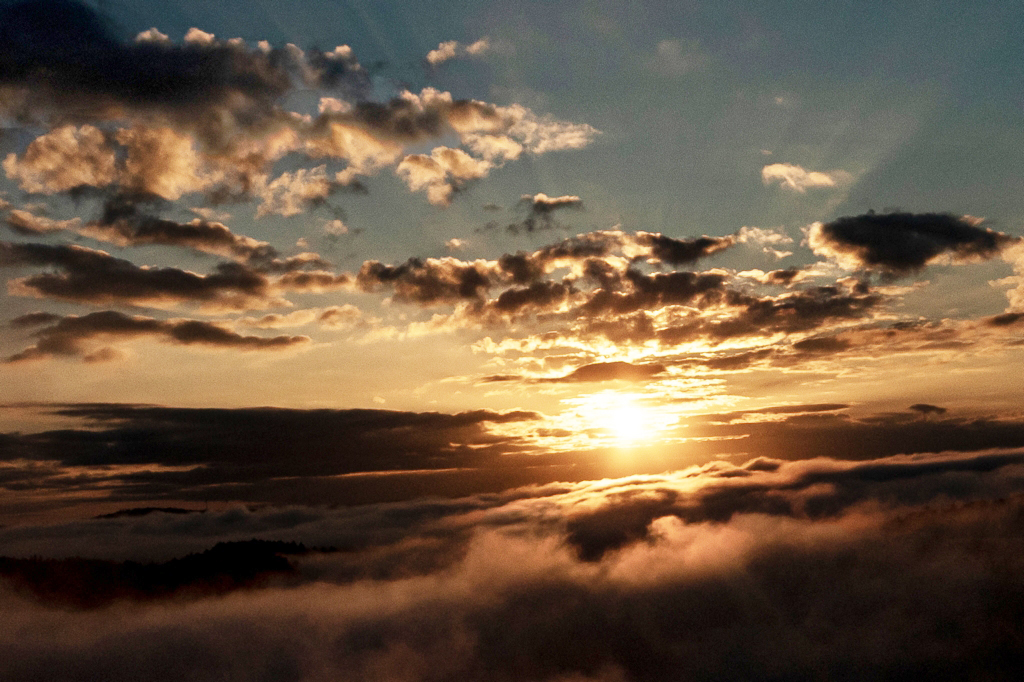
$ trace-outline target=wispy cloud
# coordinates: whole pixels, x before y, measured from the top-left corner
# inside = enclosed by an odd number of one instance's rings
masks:
[[[808,189],[823,188],[834,188],[849,183],[853,177],[845,171],[810,171],[798,165],[787,163],[775,163],[764,166],[761,173],[764,185],[777,184],[785,189],[799,193],[805,193]]]
[[[487,52],[491,46],[489,39],[485,37],[465,46],[454,40],[440,43],[436,49],[430,51],[426,56],[426,61],[432,66],[437,66],[442,63],[460,56],[478,56]]]

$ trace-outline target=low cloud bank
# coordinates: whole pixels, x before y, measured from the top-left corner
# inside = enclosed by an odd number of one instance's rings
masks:
[[[62,679],[425,680],[458,679],[524,680],[833,679],[1009,678],[1024,662],[1024,577],[1024,452],[892,457],[857,463],[823,459],[787,463],[760,457],[740,466],[718,462],[669,474],[525,488],[494,495],[337,509],[300,508],[119,516],[39,529],[0,529],[4,547],[26,546],[27,537],[115,546],[137,543],[151,551],[254,534],[332,545],[339,551],[293,556],[298,576],[290,586],[274,586],[155,601],[124,600],[96,609],[47,606],[9,586],[0,587],[0,676],[7,680]]]

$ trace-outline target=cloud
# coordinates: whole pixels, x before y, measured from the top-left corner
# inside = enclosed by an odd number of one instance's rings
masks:
[[[303,213],[309,204],[322,203],[335,188],[335,183],[328,178],[325,164],[311,169],[299,169],[294,172],[286,172],[268,183],[264,180],[254,192],[263,200],[256,212],[256,218],[269,214],[277,214],[288,217]]]
[[[292,43],[276,49],[263,41],[253,50],[239,39],[225,41],[192,27],[179,45],[154,28],[141,33],[130,44],[118,40],[104,18],[85,5],[69,0],[22,0],[1,8],[0,91],[9,118],[46,129],[21,155],[10,153],[2,164],[7,174],[26,191],[51,194],[93,187],[156,195],[172,201],[199,191],[218,202],[260,198],[258,214],[295,215],[343,187],[363,188],[358,179],[396,163],[411,185],[426,191],[432,203],[444,204],[466,181],[485,176],[489,169],[525,154],[538,154],[587,146],[599,133],[592,126],[544,117],[517,103],[503,107],[476,100],[455,100],[450,93],[426,87],[418,93],[404,91],[387,101],[374,101],[369,77],[348,46],[304,51]],[[294,169],[270,180],[272,164],[290,152],[308,159],[332,158],[348,164],[329,177],[323,166]],[[322,92],[317,116],[285,110],[288,95],[301,88]],[[453,134],[467,150],[439,146],[427,157],[407,153],[404,147],[433,139],[447,142]],[[486,38],[466,46],[453,44],[457,54],[475,56],[490,48]]]
[[[316,319],[318,323],[325,327],[334,329],[341,328],[357,323],[363,319],[363,314],[358,308],[351,304],[345,304],[341,306],[333,306],[320,311]]]
[[[368,504],[438,496],[448,498],[511,490],[517,487],[674,471],[696,462],[757,460],[756,469],[720,463],[700,494],[665,511],[689,522],[722,521],[743,513],[810,514],[800,494],[788,502],[763,481],[755,485],[749,471],[799,471],[805,482],[781,490],[832,488],[828,505],[822,497],[815,513],[827,515],[858,505],[875,485],[892,504],[917,503],[912,486],[896,490],[916,477],[932,476],[934,486],[922,488],[925,495],[940,489],[967,495],[972,489],[958,486],[954,472],[987,471],[1024,464],[1019,451],[1024,445],[1024,427],[1020,419],[968,418],[936,415],[926,421],[909,412],[851,418],[840,404],[791,405],[686,419],[676,427],[683,438],[675,447],[646,450],[626,463],[606,450],[550,449],[557,440],[572,441],[573,433],[536,413],[480,410],[456,414],[401,412],[381,410],[194,409],[138,405],[74,404],[38,407],[73,423],[63,428],[35,433],[0,433],[0,485],[10,492],[0,512],[33,509],[40,503],[32,491],[48,490],[50,501],[71,510],[83,504],[183,506],[212,500],[258,504]],[[163,322],[99,312],[82,318],[63,318],[38,334],[38,345],[13,361],[43,354],[95,356],[110,343],[146,335],[168,342],[268,350],[304,343],[303,336],[260,339],[213,333],[205,323]],[[592,363],[556,380],[561,382],[656,381],[670,364]],[[844,462],[829,464],[821,454]]]
[[[705,236],[689,239],[676,239],[657,233],[637,232],[636,237],[637,244],[650,247],[651,251],[650,257],[655,260],[675,266],[689,264],[730,247],[736,243],[736,238],[731,236],[721,237],[711,237]]]
[[[159,196],[165,199],[174,200],[185,194],[209,188],[222,179],[221,175],[212,169],[207,168],[190,135],[182,134],[168,127],[135,127],[119,130],[116,134],[117,141],[125,147],[127,154],[121,179],[121,185],[130,191]]]
[[[571,208],[582,208],[582,201],[578,196],[568,195],[564,195],[557,197],[550,197],[543,193],[539,193],[535,195],[522,195],[521,201],[527,204],[532,212],[539,214],[543,214],[550,213],[558,209]]]
[[[503,255],[496,260],[414,259],[397,266],[366,260],[355,282],[366,292],[394,289],[394,300],[426,307],[453,306],[455,312],[445,319],[445,328],[490,326],[536,331],[583,349],[603,339],[625,346],[667,348],[698,341],[717,345],[728,341],[749,344],[801,343],[805,338],[781,339],[777,336],[825,334],[856,322],[874,320],[891,294],[873,290],[866,282],[848,277],[830,285],[796,287],[808,275],[800,270],[733,274],[721,269],[698,272],[674,269],[729,248],[737,242],[736,236],[675,238],[656,233],[609,230],[579,234],[536,250]],[[807,342],[799,351],[849,348],[849,340]],[[755,291],[739,277],[790,289],[786,293],[771,295]],[[763,360],[794,361],[789,352],[759,356]]]
[[[136,35],[135,40],[137,42],[151,42],[164,43],[166,44],[171,42],[169,37],[154,27],[141,32]]]
[[[492,167],[491,163],[485,160],[475,159],[460,149],[454,149],[442,146],[433,149],[430,155],[416,154],[406,156],[397,166],[396,173],[405,180],[411,191],[426,191],[430,203],[440,205],[448,204],[454,192],[462,188],[467,181],[486,177]]]
[[[557,197],[550,197],[542,192],[535,195],[523,194],[520,199],[519,205],[527,208],[527,217],[521,221],[507,225],[506,231],[516,234],[522,231],[529,233],[539,230],[546,230],[560,226],[555,220],[553,214],[557,211],[568,210],[582,210],[583,203],[579,196],[565,195]]]
[[[116,173],[115,152],[105,134],[93,125],[74,126],[67,125],[35,138],[29,145],[20,159],[15,153],[8,154],[2,164],[7,177],[16,181],[24,191],[51,194],[83,186],[103,187],[115,181]]]
[[[1017,596],[1022,588],[1019,452],[1014,456],[977,455],[879,459],[861,465],[822,459],[797,464],[755,460],[739,465],[717,462],[671,473],[536,487],[468,498],[356,507],[231,509],[184,515],[155,513],[133,518],[106,518],[31,529],[0,528],[5,548],[55,547],[143,547],[154,553],[201,551],[226,538],[264,536],[346,548],[342,552],[290,554],[290,581],[213,596],[196,593],[168,601],[124,603],[97,609],[50,608],[5,588],[0,597],[10,628],[0,632],[0,656],[0,675],[15,682],[61,673],[81,678],[172,680],[207,675],[307,680],[351,675],[353,670],[384,671],[379,677],[412,681],[445,678],[588,680],[750,679],[768,673],[777,678],[841,677],[853,670],[872,678],[948,675],[1011,678],[1019,666]]]
[[[462,300],[482,300],[487,289],[491,287],[496,268],[486,261],[465,262],[450,257],[435,259],[411,259],[401,265],[393,266],[374,261],[368,261],[363,264],[356,278],[356,284],[362,291],[376,291],[385,286],[393,288],[395,300],[426,305],[448,304]]]
[[[348,273],[336,273],[320,270],[299,270],[286,268],[284,273],[273,280],[273,289],[281,291],[290,291],[312,293],[321,293],[349,287],[353,282],[353,278]]]
[[[238,263],[220,263],[213,274],[202,275],[174,268],[142,267],[100,251],[72,245],[20,244],[0,242],[0,266],[47,265],[62,271],[40,273],[11,280],[8,287],[13,293],[97,305],[121,304],[130,305],[167,306],[188,303],[201,304],[210,309],[233,309],[261,308],[282,302],[274,293],[271,281],[266,275]]]
[[[43,476],[55,495],[105,489],[112,499],[128,500],[170,496],[175,499],[271,501],[329,499],[346,503],[409,499],[425,495],[456,496],[550,480],[552,458],[534,454],[529,461],[540,468],[521,469],[522,440],[502,434],[502,427],[533,423],[541,417],[534,412],[477,410],[455,414],[402,412],[382,410],[196,409],[135,405],[81,405],[53,406],[53,413],[84,423],[83,427],[30,434],[5,434],[0,459],[6,469],[33,471],[33,462],[52,463],[63,470]],[[158,333],[175,343],[230,343],[222,332],[210,341],[210,324],[187,322],[160,322],[108,313],[64,320],[41,336],[36,353],[80,353],[89,334]],[[304,337],[263,338],[234,336],[231,345],[258,350],[304,343]]]
[[[475,133],[465,133],[461,137],[463,143],[473,152],[488,161],[498,164],[519,158],[525,149],[523,145],[507,135],[494,135]]]
[[[1012,245],[1019,243],[1019,239],[982,226],[981,221],[968,217],[959,217],[949,214],[869,213],[864,215],[844,217],[827,223],[813,223],[807,231],[808,242],[814,253],[834,259],[846,268],[874,270],[893,277],[910,274],[944,258],[955,264],[992,258]]]
[[[755,227],[743,226],[735,236],[737,243],[752,243],[761,247],[762,251],[779,259],[792,255],[792,251],[784,251],[776,247],[792,243],[793,239],[783,232],[774,230]]]
[[[48,324],[56,322],[63,318],[62,316],[47,312],[39,311],[22,315],[10,321],[11,326],[16,328],[31,327],[37,326],[43,324]]]
[[[349,228],[341,219],[333,219],[325,223],[322,229],[324,234],[332,238],[336,238],[349,233]]]
[[[631,269],[626,271],[622,281],[629,286],[621,291],[605,288],[595,290],[581,307],[581,312],[588,316],[601,317],[608,315],[621,315],[643,310],[652,310],[671,305],[689,305],[704,307],[721,300],[726,290],[726,276],[718,273],[697,273],[681,271],[647,274]]]
[[[1024,313],[1005,313],[988,318],[986,321],[990,326],[999,327],[1009,326],[1017,323],[1024,319]]]
[[[230,258],[260,266],[281,268],[286,266],[279,253],[268,243],[234,233],[223,223],[205,219],[195,219],[185,224],[163,219],[144,213],[138,197],[119,193],[106,198],[101,217],[77,230],[80,234],[123,247],[155,244],[188,248],[201,252]],[[321,260],[311,264],[320,266],[327,265]]]
[[[462,45],[457,41],[447,41],[440,43],[436,49],[430,51],[426,56],[426,61],[432,66],[436,66],[444,62],[459,56],[478,56],[484,53],[490,49],[490,43],[487,37],[478,40],[468,45]]]
[[[618,380],[635,382],[640,381],[648,381],[665,372],[665,366],[660,364],[646,364],[638,365],[625,362],[609,362],[588,364],[577,368],[567,375],[553,381],[562,382],[601,382]]]
[[[458,45],[458,41],[447,41],[439,44],[437,48],[427,53],[426,60],[432,65],[436,65],[455,57]]]
[[[38,314],[30,318],[18,317],[18,327],[30,324],[50,324],[32,334],[37,340],[35,344],[7,358],[5,362],[10,363],[61,356],[81,358],[86,361],[102,361],[116,359],[116,350],[106,344],[143,337],[154,337],[160,340],[180,345],[196,345],[214,348],[229,348],[239,350],[271,350],[287,348],[309,342],[308,337],[300,336],[257,337],[240,335],[211,322],[192,320],[162,320],[141,316],[130,316],[114,311],[100,311],[81,316],[72,315],[61,317]]]
[[[911,412],[876,415],[858,420],[842,413],[832,414],[821,413],[770,421],[736,422],[734,415],[705,416],[687,426],[687,435],[696,438],[715,438],[716,442],[692,443],[692,447],[706,455],[740,453],[786,460],[798,460],[817,456],[827,442],[829,456],[849,460],[868,460],[872,458],[910,453],[968,452],[994,448],[1024,448],[1024,424],[1018,419],[1003,419],[992,417],[970,418],[933,413],[934,418],[922,420],[920,410]]]
[[[496,261],[464,261],[450,257],[438,259],[412,259],[401,265],[388,265],[375,261],[365,261],[355,281],[363,291],[376,291],[383,287],[394,287],[395,300],[429,306],[473,302],[472,313],[510,315],[573,303],[576,315],[593,316],[691,302],[699,295],[717,296],[724,291],[726,276],[718,273],[700,274],[685,272],[647,274],[629,267],[632,260],[646,258],[651,262],[677,264],[691,262],[726,248],[734,242],[731,237],[702,237],[694,239],[674,239],[655,233],[639,232],[632,236],[616,230],[581,234],[528,253],[505,254]],[[550,272],[567,267],[572,272],[560,280],[547,278]],[[488,298],[488,291],[503,288],[494,299]],[[631,254],[629,259],[613,256],[616,251]]]
[[[363,312],[350,303],[321,309],[317,308],[298,310],[286,314],[276,313],[271,313],[258,317],[248,317],[240,318],[237,323],[246,327],[267,328],[288,328],[305,326],[314,322],[326,328],[338,329],[351,326],[364,320]]]
[[[588,146],[601,132],[587,124],[581,124],[559,121],[550,116],[538,116],[527,108],[517,104],[513,104],[500,110],[513,122],[508,129],[508,134],[530,152],[536,154],[573,149],[581,149]]]
[[[516,149],[538,155],[554,151],[584,148],[601,133],[590,125],[557,120],[550,116],[540,116],[527,107],[517,104],[499,106],[476,100],[455,100],[450,93],[427,87],[418,94],[406,91],[386,103],[359,102],[350,114],[335,117],[331,120],[349,121],[365,127],[376,135],[397,141],[413,142],[440,135],[452,129],[471,147],[478,144],[486,148],[511,150]],[[514,157],[502,152],[495,155],[504,158],[516,158],[520,152],[515,152]]]
[[[258,317],[244,317],[237,320],[238,325],[259,328],[289,328],[305,326],[317,319],[319,311],[315,309],[297,310],[286,314],[276,313],[271,313]]]
[[[808,189],[823,188],[834,188],[851,180],[851,176],[844,171],[833,171],[829,172],[809,171],[800,166],[787,163],[776,163],[764,166],[762,170],[762,180],[765,185],[775,183],[786,189],[800,193],[805,193]]]
[[[488,309],[480,311],[482,315],[491,312],[510,318],[517,318],[526,314],[541,312],[549,312],[561,307],[568,302],[577,291],[573,286],[562,282],[538,281],[524,287],[512,287],[500,293],[496,298],[489,302]]]
[[[4,66],[0,86],[9,91],[8,112],[28,115],[50,108],[57,118],[109,117],[121,106],[134,111],[163,110],[173,114],[180,121],[191,115],[199,126],[213,122],[212,111],[231,113],[267,111],[271,103],[289,88],[289,72],[267,54],[209,40],[190,40],[180,47],[156,39],[123,44],[114,37],[102,18],[85,5],[65,0],[28,0],[5,5],[0,22],[4,29],[0,35],[0,61]]]
[[[938,406],[929,404],[919,403],[910,406],[910,409],[917,412],[923,416],[934,415],[942,415],[947,413],[948,409]]]
[[[27,236],[36,236],[48,233],[69,230],[74,231],[81,227],[81,221],[78,217],[67,220],[55,220],[20,209],[14,209],[9,212],[5,220],[6,225],[15,232]]]

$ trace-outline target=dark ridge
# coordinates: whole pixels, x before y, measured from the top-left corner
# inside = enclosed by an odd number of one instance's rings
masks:
[[[49,559],[36,557],[25,559],[0,557],[0,578],[16,590],[28,594],[49,605],[86,609],[102,607],[118,600],[149,601],[173,596],[193,598],[227,593],[238,589],[260,587],[275,578],[286,580],[297,576],[296,568],[287,557],[314,552],[301,543],[252,539],[248,541],[218,543],[210,549],[161,563],[121,562],[81,558]]]

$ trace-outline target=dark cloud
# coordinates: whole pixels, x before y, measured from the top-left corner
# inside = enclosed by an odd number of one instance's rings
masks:
[[[630,268],[623,279],[631,285],[631,290],[622,292],[603,289],[595,290],[580,308],[581,313],[588,316],[621,315],[643,310],[650,310],[670,305],[697,305],[702,307],[720,299],[725,292],[726,276],[716,273],[675,272],[647,274]]]
[[[802,268],[794,267],[792,268],[784,269],[772,271],[767,273],[767,279],[768,283],[784,286],[788,286],[800,278],[802,272]]]
[[[885,299],[881,295],[857,289],[853,290],[835,286],[819,286],[775,296],[760,297],[730,291],[724,299],[730,305],[731,313],[712,320],[701,318],[670,326],[657,331],[659,339],[665,344],[677,344],[696,339],[704,339],[717,343],[728,339],[748,336],[755,337],[776,333],[791,334],[816,330],[838,322],[862,319],[871,315]],[[823,339],[802,340],[793,344],[794,349],[805,352],[840,352],[850,345],[842,339],[827,340]]]
[[[525,252],[520,252],[516,254],[504,254],[498,260],[499,269],[516,284],[528,284],[543,277],[544,271],[542,265],[538,263]]]
[[[1024,313],[1019,313],[1009,312],[987,318],[986,322],[988,325],[998,327],[1010,326],[1024,319]]]
[[[353,277],[345,273],[336,273],[325,271],[309,271],[293,270],[284,273],[274,281],[276,288],[290,291],[319,293],[338,289],[350,285]]]
[[[641,344],[654,341],[668,347],[699,340],[717,344],[731,339],[815,333],[795,340],[790,347],[776,349],[779,360],[792,363],[798,355],[840,353],[852,347],[854,342],[835,333],[850,322],[872,318],[886,298],[863,280],[846,278],[833,285],[794,287],[780,295],[760,295],[746,286],[738,286],[727,272],[716,270],[705,272],[653,269],[695,260],[733,245],[734,238],[671,239],[658,234],[607,231],[580,234],[534,251],[503,255],[495,261],[465,261],[453,258],[412,259],[401,265],[391,265],[366,260],[354,282],[362,291],[394,290],[394,300],[426,306],[469,304],[452,321],[499,326],[530,321],[570,338],[588,339],[603,337],[618,343]],[[779,282],[795,282],[798,273]]]
[[[787,460],[810,458],[823,454],[841,459],[858,460],[908,453],[921,453],[950,451],[967,452],[991,448],[1024,448],[1024,422],[1018,419],[946,417],[923,420],[916,414],[904,413],[886,414],[871,418],[854,418],[844,413],[795,415],[785,420],[767,420],[745,423],[732,421],[735,417],[730,414],[722,416],[705,416],[690,424],[686,431],[688,436],[710,440],[692,443],[690,447],[702,456],[729,455],[762,456]]]
[[[500,294],[490,303],[488,310],[493,311],[505,316],[515,316],[534,311],[545,311],[558,307],[569,299],[576,291],[572,285],[560,282],[544,281],[534,282],[526,287],[515,287],[507,289]]]
[[[15,318],[10,322],[11,326],[16,328],[37,326],[47,324],[55,323],[62,319],[62,316],[42,311],[30,313]]]
[[[286,270],[304,266],[327,267],[328,263],[309,254],[304,261],[282,259],[277,250],[267,243],[234,233],[224,224],[213,221],[196,219],[188,223],[180,223],[148,214],[147,210],[162,203],[159,196],[117,191],[105,194],[102,212],[98,219],[83,225],[79,219],[61,221],[53,220],[21,210],[12,210],[6,217],[7,225],[14,231],[27,236],[36,236],[55,231],[69,231],[121,247],[149,245],[177,246],[205,253],[236,259],[265,269]]]
[[[385,103],[371,102],[359,102],[351,114],[339,116],[343,120],[352,120],[361,123],[374,131],[387,137],[406,142],[414,142],[429,137],[436,137],[447,129],[447,114],[452,103],[448,101],[434,101],[424,108],[419,101],[408,98],[394,98]],[[469,102],[462,105],[469,106]]]
[[[25,434],[9,433],[0,438],[0,459],[11,463],[2,470],[17,475],[0,482],[12,495],[2,507],[13,511],[26,490],[47,490],[57,505],[130,503],[165,506],[214,500],[285,504],[333,503],[356,504],[500,492],[520,486],[674,470],[693,462],[725,457],[784,463],[824,456],[854,461],[871,461],[881,456],[992,449],[1024,447],[1024,426],[1020,420],[946,417],[923,420],[907,412],[853,419],[837,404],[784,406],[683,420],[679,433],[685,445],[645,449],[627,460],[606,451],[539,451],[532,437],[563,438],[571,434],[552,428],[534,413],[477,411],[452,415],[365,410],[202,409],[88,404],[50,408],[63,418],[87,420],[85,426]],[[657,367],[609,365],[593,365],[568,380],[645,380],[658,377]],[[1009,465],[1017,459],[1000,457],[971,459],[980,467]],[[714,476],[739,479],[749,474],[730,465]],[[500,423],[515,427],[508,436]]]
[[[547,230],[562,226],[554,218],[555,211],[574,210],[583,210],[583,202],[580,197],[572,195],[566,195],[555,197],[550,197],[542,192],[535,195],[522,195],[518,205],[527,209],[527,216],[521,221],[507,225],[506,230],[514,234],[521,232],[531,233],[540,230]]]
[[[909,409],[919,413],[924,416],[931,415],[942,415],[947,413],[947,409],[939,406],[928,404],[920,403],[918,404],[911,405]]]
[[[289,88],[289,75],[280,54],[265,54],[230,45],[190,43],[180,46],[154,41],[124,43],[118,40],[102,17],[83,4],[66,0],[29,0],[7,4],[0,15],[0,84],[24,93],[29,102],[60,107],[67,117],[87,112],[94,116],[114,107],[173,109],[182,117],[198,114],[211,107],[237,107],[240,99],[248,109],[264,109]]]
[[[792,344],[793,349],[804,353],[825,354],[831,354],[845,351],[854,346],[849,340],[836,337],[822,336],[803,339]]]
[[[755,415],[788,415],[809,414],[823,412],[834,412],[847,409],[850,405],[843,403],[823,403],[819,404],[805,404],[770,407],[752,410],[747,410],[725,413],[712,413],[693,418],[697,421],[704,421],[712,423],[731,423]]]
[[[177,245],[201,251],[223,255],[231,254],[246,259],[253,257],[272,258],[278,254],[267,244],[233,234],[226,226],[216,222],[196,221],[191,224],[181,224],[148,215],[143,211],[147,204],[158,200],[129,193],[115,193],[105,198],[101,217],[88,226],[88,235],[123,246],[152,244]]]
[[[776,297],[752,298],[746,299],[738,297],[737,301],[742,307],[742,311],[736,318],[711,327],[713,336],[728,337],[740,333],[781,331],[790,333],[812,329],[829,320],[842,319],[858,319],[867,315],[883,301],[882,296],[859,288],[851,291],[835,286],[818,286]]]
[[[466,304],[448,322],[455,324],[495,326],[531,324],[569,340],[588,342],[601,337],[619,344],[655,343],[668,347],[699,341],[718,344],[735,339],[762,339],[776,335],[799,337],[774,343],[775,349],[760,349],[749,358],[788,366],[808,357],[842,353],[856,346],[855,339],[842,334],[853,322],[873,320],[888,298],[862,279],[844,278],[831,285],[793,286],[801,273],[797,270],[779,279],[789,291],[767,296],[723,270],[696,272],[674,268],[732,246],[734,237],[674,239],[655,233],[607,231],[580,234],[530,252],[505,254],[494,261],[465,261],[453,258],[413,259],[397,266],[366,260],[355,281],[362,291],[393,290],[397,301],[429,306]],[[739,359],[711,358],[706,366]],[[701,364],[691,358],[690,366]]]
[[[955,261],[965,261],[990,258],[1020,239],[981,226],[980,221],[967,217],[959,217],[949,214],[870,213],[858,216],[843,217],[828,223],[813,225],[808,234],[810,246],[818,254],[834,258],[855,267],[878,271],[893,276],[905,275],[919,270],[941,256],[947,255]]]
[[[103,311],[80,316],[54,316],[42,312],[19,318],[21,326],[51,324],[33,333],[36,344],[6,359],[7,363],[61,356],[77,357],[90,361],[103,361],[117,358],[116,351],[107,346],[95,347],[99,343],[117,343],[143,336],[149,336],[180,345],[196,345],[243,350],[267,350],[288,348],[308,342],[308,337],[300,336],[257,337],[240,335],[210,322],[191,320],[173,320],[167,321],[141,316],[130,316],[114,311]]]
[[[331,265],[314,253],[286,258],[268,243],[234,233],[225,225],[219,222],[199,219],[184,223],[163,219],[146,213],[144,209],[145,199],[131,194],[116,193],[106,198],[101,217],[78,230],[81,234],[119,246],[164,245],[181,247],[238,260],[263,271],[283,272],[310,267],[324,268]]]
[[[208,472],[196,471],[184,476],[181,482],[199,485],[209,475],[209,482],[257,482],[270,475],[303,476],[330,476],[360,472],[394,472],[490,465],[504,467],[497,456],[515,452],[522,446],[517,440],[491,434],[488,425],[536,420],[536,413],[516,411],[503,413],[482,410],[453,414],[397,412],[381,410],[189,409],[109,404],[54,407],[55,414],[89,421],[91,428],[45,432],[10,441],[4,458],[26,456],[43,461],[58,460],[69,466],[142,463],[209,467]],[[187,322],[168,327],[166,333],[182,343],[221,343],[220,335],[199,324]],[[109,314],[102,320],[116,322],[131,328],[131,324],[161,324]],[[74,325],[97,324],[92,316],[65,319]]]
[[[424,305],[450,304],[462,300],[472,300],[481,301],[492,284],[493,268],[483,262],[469,263],[452,258],[430,259],[424,260],[413,258],[398,266],[387,265],[376,261],[368,261],[363,264],[356,278],[356,285],[364,291],[375,291],[384,286],[393,288],[396,300]]]
[[[576,235],[539,249],[530,256],[537,263],[548,267],[563,262],[568,263],[607,256],[617,250],[630,241],[629,237],[625,233],[613,230],[591,232]]]
[[[676,239],[657,233],[638,232],[636,238],[638,244],[649,247],[651,251],[651,258],[661,262],[676,266],[693,263],[702,258],[723,250],[735,244],[737,239],[733,236],[721,237],[711,237],[705,236],[689,239]]]
[[[213,274],[202,275],[174,268],[140,267],[129,261],[113,257],[104,252],[73,245],[55,245],[0,242],[0,266],[47,265],[64,271],[34,274],[13,281],[16,290],[26,294],[95,305],[123,304],[130,305],[162,305],[184,303],[197,303],[218,308],[233,309],[260,308],[279,301],[273,293],[270,281],[266,275],[237,263],[221,263]]]
[[[606,362],[604,363],[594,363],[581,366],[565,376],[551,381],[564,382],[599,382],[619,380],[635,382],[652,380],[667,371],[665,366],[660,364],[635,364],[624,362]]]
[[[177,45],[164,40],[144,40],[128,43],[115,36],[109,22],[86,5],[68,0],[26,0],[5,4],[0,13],[0,84],[14,94],[9,104],[17,114],[30,118],[49,109],[58,119],[73,120],[85,116],[102,118],[116,113],[118,108],[169,113],[182,123],[212,132],[218,126],[214,112],[232,112],[235,122],[271,117],[276,101],[292,87],[293,81],[304,80],[311,84],[362,93],[367,90],[368,76],[349,55],[313,51],[307,57],[289,49],[251,51],[242,45],[200,40]]]

